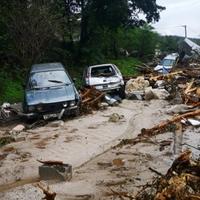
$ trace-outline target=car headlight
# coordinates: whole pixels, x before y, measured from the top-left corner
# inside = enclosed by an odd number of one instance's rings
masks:
[[[63,103],[63,107],[66,108],[68,105],[67,101],[66,103]]]
[[[70,106],[75,106],[76,104],[76,102],[75,101],[71,101],[70,104]]]
[[[30,112],[34,111],[35,109],[35,107],[33,106],[29,106],[28,109]]]

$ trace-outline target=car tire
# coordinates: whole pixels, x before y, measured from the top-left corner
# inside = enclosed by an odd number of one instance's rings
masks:
[[[126,95],[125,92],[125,88],[126,87],[122,86],[121,87],[119,90],[119,96],[121,99],[125,99]]]
[[[80,108],[78,106],[78,108],[72,111],[71,116],[74,117],[78,117],[80,114]]]

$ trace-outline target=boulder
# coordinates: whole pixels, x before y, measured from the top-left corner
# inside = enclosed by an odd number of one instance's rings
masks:
[[[130,79],[126,84],[125,90],[126,94],[130,94],[134,92],[134,91],[143,90],[147,87],[149,86],[149,81],[144,79],[144,77],[138,77],[135,79]]]
[[[153,90],[152,87],[147,87],[145,90],[145,92],[144,99],[148,101],[149,100],[151,100],[155,98],[154,94],[152,90]]]
[[[152,91],[154,95],[154,97],[155,99],[166,100],[170,95],[168,91],[164,89],[152,89]]]
[[[25,128],[25,126],[21,124],[20,124],[16,126],[11,130],[11,133],[18,133],[22,132]]]

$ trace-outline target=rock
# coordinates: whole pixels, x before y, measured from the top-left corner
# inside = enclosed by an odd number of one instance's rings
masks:
[[[103,102],[100,104],[100,109],[103,110],[107,109],[109,105],[107,104],[109,103]]]
[[[144,95],[144,91],[135,91],[129,94],[127,94],[127,99],[134,100],[143,100],[144,98],[143,99]]]
[[[113,113],[110,117],[108,121],[110,122],[114,122],[115,123],[119,121],[123,118],[125,117],[122,115],[117,114],[119,113]]]
[[[169,92],[168,92],[164,89],[152,89],[152,91],[154,95],[155,99],[165,100],[170,96]]]
[[[163,80],[157,80],[155,84],[156,87],[160,88],[164,88],[165,81]]]
[[[68,164],[44,164],[41,166],[39,166],[39,174],[41,179],[44,180],[56,180],[67,181],[71,180],[72,176],[72,166]]]
[[[16,126],[11,130],[11,133],[18,133],[22,132],[25,128],[25,126],[21,124],[20,124]]]
[[[145,93],[144,98],[146,100],[151,100],[155,98],[154,93],[152,91],[152,87],[148,87],[145,89]]]
[[[134,91],[143,90],[147,87],[149,86],[149,81],[144,79],[144,77],[138,77],[135,79],[130,79],[126,84],[125,90],[126,94],[130,94],[134,92]]]
[[[54,121],[47,124],[49,125],[46,126],[51,127],[60,127],[64,126],[64,121],[60,120],[56,120],[58,121]]]

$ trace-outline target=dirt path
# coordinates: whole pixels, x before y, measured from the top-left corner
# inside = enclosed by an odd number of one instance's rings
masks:
[[[11,150],[7,156],[1,160],[0,171],[0,184],[1,182],[0,190],[3,189],[0,194],[0,199],[6,199],[10,200],[19,199],[41,199],[43,195],[41,191],[30,184],[31,180],[37,180],[39,163],[35,159],[50,160],[61,160],[72,165],[74,169],[73,179],[70,182],[51,184],[51,189],[57,193],[56,199],[110,199],[113,195],[113,191],[124,192],[134,194],[142,185],[151,180],[155,174],[149,170],[149,167],[156,169],[162,173],[164,173],[174,159],[173,152],[173,137],[172,133],[167,133],[153,138],[153,142],[149,143],[141,143],[134,146],[129,145],[118,149],[113,149],[109,150],[112,146],[118,143],[121,138],[135,138],[142,128],[148,128],[169,117],[164,111],[169,107],[168,103],[164,101],[153,101],[149,102],[129,101],[125,100],[119,107],[108,108],[108,110],[98,112],[92,115],[86,116],[63,123],[59,122],[55,123],[51,123],[44,127],[38,128],[34,130],[30,130],[19,134],[26,137],[26,141],[14,143],[7,145],[1,149],[1,153],[5,153],[5,150]],[[109,121],[109,116],[113,113],[117,113],[125,117],[115,123]],[[172,144],[160,151],[159,142],[165,140],[171,140]],[[13,182],[12,189],[7,191],[5,186],[9,187]],[[15,188],[20,181],[22,186]],[[196,134],[196,139],[200,141]]]

